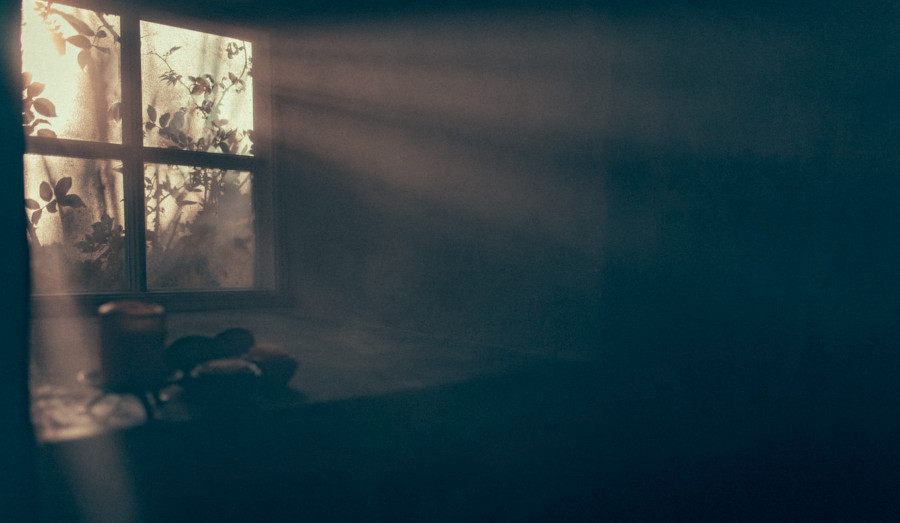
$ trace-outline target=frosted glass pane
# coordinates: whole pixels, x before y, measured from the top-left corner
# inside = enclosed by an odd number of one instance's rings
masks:
[[[31,251],[32,285],[35,292],[93,291],[120,290],[126,287],[124,256],[124,240],[123,219],[124,215],[122,179],[119,160],[87,160],[35,155],[24,155],[25,184],[25,210],[28,221],[28,238]]]
[[[248,288],[254,285],[255,242],[251,185],[252,177],[249,172],[180,166],[149,164],[145,167],[147,262],[148,289]]]
[[[113,143],[121,143],[121,123],[119,105],[121,98],[120,68],[119,17],[89,10],[76,8],[57,3],[23,0],[22,48],[23,82],[23,123],[26,134]]]
[[[148,146],[247,155],[252,155],[251,133],[253,128],[252,50],[250,42],[196,31],[145,22],[141,22],[144,144]]]

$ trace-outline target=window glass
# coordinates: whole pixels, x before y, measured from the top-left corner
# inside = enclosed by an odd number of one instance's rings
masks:
[[[42,0],[22,0],[23,124],[26,136],[25,177],[25,206],[33,271],[33,291],[37,294],[143,293],[153,291],[257,290],[273,282],[271,275],[259,279],[275,261],[259,252],[272,250],[271,219],[255,219],[254,199],[261,190],[270,198],[265,154],[255,155],[253,138],[254,116],[253,49],[250,41],[142,20],[121,26],[119,15]],[[140,124],[144,135],[123,131],[123,125]],[[135,43],[121,51],[120,38]],[[115,2],[104,5],[115,12]],[[140,122],[127,121],[140,114]],[[263,204],[263,217],[271,206]]]
[[[254,284],[255,237],[251,187],[252,177],[250,172],[174,165],[148,164],[145,169],[147,264],[148,289],[248,288]]]
[[[88,160],[28,154],[24,156],[26,198],[25,203],[31,256],[33,289],[38,292],[83,291],[103,291],[124,289],[126,284],[124,257],[125,232],[123,226],[124,207],[122,196],[122,179],[117,162],[108,160]]]
[[[252,50],[250,42],[196,31],[147,22],[141,22],[142,92],[144,107],[144,145],[156,147],[172,147],[189,150],[246,155],[252,154],[253,103],[252,72]]]
[[[23,81],[23,123],[26,135],[54,137],[112,143],[121,143],[121,123],[119,102],[121,98],[120,66],[119,21],[118,16],[48,2],[25,0],[23,4],[22,47]]]

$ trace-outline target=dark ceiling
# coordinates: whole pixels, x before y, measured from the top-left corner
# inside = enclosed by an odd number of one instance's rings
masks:
[[[748,18],[775,19],[801,25],[811,22],[839,27],[845,22],[873,12],[897,13],[897,5],[890,0],[835,0],[828,3],[827,9],[816,3],[804,1],[785,3],[780,0],[757,0],[753,2],[733,3],[714,0],[507,0],[231,0],[156,0],[151,4],[157,9],[240,24],[274,26],[298,22],[334,21],[425,16],[465,12],[483,12],[513,10],[553,11],[572,10],[592,11],[606,18],[625,18],[700,12],[718,17],[744,20]]]

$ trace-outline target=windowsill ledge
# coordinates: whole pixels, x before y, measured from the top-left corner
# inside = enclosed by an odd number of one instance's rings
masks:
[[[579,356],[484,344],[371,325],[309,318],[289,309],[172,312],[167,317],[169,343],[182,336],[197,334],[211,336],[228,328],[243,327],[253,332],[257,342],[280,345],[299,361],[299,367],[288,386],[296,393],[287,403],[320,403],[434,387],[512,372],[556,360],[581,360]],[[100,328],[97,318],[48,317],[36,320],[33,328],[32,385],[36,430],[41,441],[76,439],[145,422],[141,402],[132,397],[104,400],[97,413],[86,412],[83,406],[98,395],[98,391],[78,382],[77,373],[97,368],[97,351],[93,348]],[[71,405],[59,412],[49,414],[41,408],[61,404],[53,395],[67,395]],[[185,418],[175,410],[163,418],[176,420]],[[53,357],[65,353],[65,358]]]

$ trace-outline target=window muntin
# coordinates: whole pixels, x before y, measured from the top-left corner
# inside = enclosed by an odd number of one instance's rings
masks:
[[[266,161],[252,135],[262,99],[253,90],[254,41],[242,30],[235,39],[228,30],[200,31],[208,26],[146,20],[125,6],[115,15],[35,0],[23,0],[23,124],[26,130],[26,212],[32,225],[29,232],[35,293],[112,293],[116,295],[151,292],[217,290],[264,290],[273,288],[272,231],[262,229],[272,218],[259,219],[260,198],[271,198],[265,173]],[[41,198],[66,178],[65,205]],[[141,42],[121,47],[121,30],[138,32]],[[67,66],[39,67],[49,49]],[[103,70],[85,61],[95,54],[103,55]],[[54,106],[56,116],[26,113],[47,109],[47,101]],[[61,32],[67,54],[60,54],[56,46]],[[89,265],[96,274],[89,277],[82,268]],[[32,86],[40,72],[42,89]],[[109,51],[101,49],[109,40]]]

